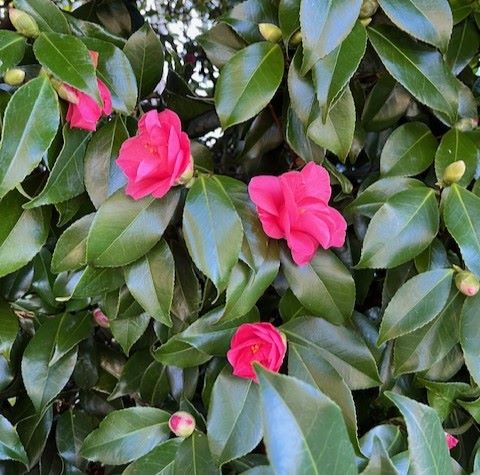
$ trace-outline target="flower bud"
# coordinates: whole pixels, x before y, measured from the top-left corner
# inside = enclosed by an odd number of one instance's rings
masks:
[[[282,38],[282,33],[280,28],[274,24],[270,23],[260,23],[258,26],[260,32],[264,39],[271,42],[276,43]]]
[[[60,97],[68,102],[75,104],[79,104],[79,98],[77,94],[70,87],[66,87],[64,83],[54,78],[50,78],[51,83],[56,91]]]
[[[9,8],[9,18],[12,24],[18,32],[24,36],[34,38],[38,36],[40,32],[38,26],[36,22],[30,15],[23,11],[15,8]]]
[[[183,411],[178,411],[171,415],[168,424],[171,431],[178,437],[188,437],[192,434],[195,429],[196,423],[194,417],[190,413]]]
[[[363,2],[360,11],[359,18],[361,19],[365,19],[370,18],[374,15],[377,10],[379,5],[378,4],[377,0],[363,0]]]
[[[17,86],[23,83],[23,82],[25,78],[25,71],[21,69],[17,68],[13,68],[8,70],[7,70],[4,75],[4,82],[9,85],[13,86]]]
[[[453,162],[445,168],[442,178],[442,181],[444,185],[448,186],[455,183],[459,182],[465,173],[466,169],[465,161],[461,160]]]
[[[450,434],[446,432],[445,431],[445,436],[448,448],[450,450],[456,447],[456,446],[459,442],[459,440],[457,438]]]
[[[103,328],[109,328],[110,324],[109,323],[109,318],[104,314],[100,308],[97,308],[93,310],[93,317],[96,324]]]
[[[455,128],[463,132],[467,132],[472,130],[476,128],[478,125],[478,119],[476,118],[462,118],[455,124]]]
[[[302,36],[301,31],[297,31],[297,32],[293,34],[290,40],[290,44],[292,47],[296,47],[297,46],[301,43],[302,39]]]
[[[472,273],[468,271],[459,271],[455,276],[455,283],[458,290],[463,294],[467,296],[471,297],[477,294],[480,289],[480,282],[476,276]]]
[[[194,168],[193,165],[193,159],[191,156],[190,161],[191,159],[190,165],[177,180],[176,182],[177,184],[187,186],[185,187],[190,188],[193,183]]]

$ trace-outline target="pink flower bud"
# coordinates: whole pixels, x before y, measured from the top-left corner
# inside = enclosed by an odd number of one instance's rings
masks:
[[[93,316],[96,324],[103,328],[109,328],[110,324],[109,323],[109,318],[104,314],[100,308],[97,308],[93,310]]]
[[[178,411],[171,415],[168,424],[171,431],[178,437],[188,437],[192,434],[195,429],[196,423],[194,417],[190,413],[183,411]]]
[[[469,297],[472,297],[476,295],[480,289],[480,282],[475,275],[468,271],[459,271],[455,276],[455,283],[458,290],[463,294]]]
[[[450,450],[456,447],[459,442],[459,441],[457,438],[450,434],[446,432],[445,433],[445,434],[447,445],[449,449]]]

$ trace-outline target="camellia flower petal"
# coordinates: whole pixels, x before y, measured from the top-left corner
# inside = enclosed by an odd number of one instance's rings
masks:
[[[227,353],[227,358],[233,368],[233,374],[239,377],[253,380],[258,383],[257,379],[252,363],[257,362],[267,369],[274,372],[278,372],[282,364],[286,351],[286,340],[283,334],[275,327],[271,323],[260,322],[240,325],[232,338],[231,342],[230,349]]]
[[[445,433],[445,434],[447,445],[449,449],[450,450],[456,447],[459,442],[459,441],[457,438],[450,434],[446,432]]]
[[[248,189],[250,197],[255,204],[264,232],[270,237],[277,239],[285,238],[292,253],[293,260],[300,266],[310,262],[318,248],[340,247],[344,245],[347,224],[342,215],[335,209],[327,205],[331,195],[330,179],[327,171],[322,167],[311,162],[300,171],[287,172],[278,177],[272,176],[262,176],[254,177],[250,182]]]
[[[184,183],[184,178],[192,176],[193,166],[190,150],[190,142],[186,133],[181,130],[181,123],[177,113],[167,109],[161,112],[150,111],[142,116],[139,122],[137,135],[127,140],[123,143],[116,163],[127,177],[126,193],[135,199],[139,199],[150,194],[157,198],[163,197],[174,185]]]

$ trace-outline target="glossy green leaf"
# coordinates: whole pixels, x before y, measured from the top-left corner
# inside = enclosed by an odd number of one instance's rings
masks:
[[[2,132],[2,140],[0,146],[0,198],[20,183],[39,163],[55,137],[59,122],[59,112],[57,96],[49,81],[46,77],[39,77],[30,81],[18,89],[10,100],[5,111]]]
[[[437,146],[437,142],[434,136],[430,130],[425,124],[418,122],[411,122],[398,127],[389,137],[382,151],[380,166],[381,174],[385,176],[410,176],[417,175],[424,171],[433,163]]]
[[[466,299],[461,312],[460,329],[460,340],[466,364],[472,378],[476,382],[480,381],[480,369],[479,348],[476,343],[479,335],[478,314],[478,305],[480,301],[480,293],[475,296],[466,298]]]
[[[443,429],[440,421],[434,409],[417,402],[404,396],[390,392],[386,392],[387,397],[393,401],[404,417],[408,433],[410,468],[412,475],[428,474],[437,475],[442,475],[446,473],[446,469],[451,466],[450,458]]]
[[[287,336],[288,341],[305,347],[317,353],[329,363],[342,377],[350,389],[362,389],[377,386],[379,382],[379,378],[375,361],[368,347],[358,334],[346,327],[334,325],[321,318],[307,317],[298,317],[282,325],[281,329]]]
[[[439,269],[420,274],[407,281],[397,292],[388,305],[383,316],[378,344],[411,332],[421,327],[429,322],[439,314],[447,302],[453,275],[453,269]]]
[[[55,349],[57,345],[59,328],[62,322],[62,318],[57,317],[44,322],[28,345],[22,359],[22,376],[27,393],[37,411],[44,409],[57,395],[61,391],[68,381],[73,371],[77,358],[77,353],[76,349],[72,349],[54,363],[52,362]]]
[[[47,182],[43,190],[31,201],[24,206],[26,208],[32,208],[48,204],[56,203],[65,201],[79,195],[84,191],[84,170],[83,161],[87,145],[90,138],[90,134],[80,129],[71,129],[66,124],[63,129],[63,135],[64,145],[51,171]]]
[[[371,457],[367,466],[361,473],[363,475],[376,475],[380,474],[385,475],[398,475],[399,472],[397,471],[383,445],[379,438],[375,437],[374,442],[374,451]]]
[[[17,33],[3,29],[0,32],[0,73],[2,74],[6,71],[19,63],[22,59],[24,55],[26,45],[25,38]]]
[[[352,475],[357,473],[353,448],[349,440],[345,424],[339,407],[317,389],[293,377],[271,373],[256,365],[255,367],[260,383],[261,404],[264,424],[264,439],[268,456],[274,472],[280,474],[304,473],[314,474],[327,473],[333,475]]]
[[[226,288],[230,274],[239,256],[243,235],[242,224],[228,193],[228,184],[220,176],[198,177],[188,194],[183,214],[183,230],[186,244],[189,252],[195,264],[214,284],[219,292]]]
[[[168,326],[172,325],[170,314],[174,288],[174,258],[167,243],[162,239],[156,246],[143,257],[132,264],[125,269],[125,278],[127,286],[131,293],[150,316]]]
[[[141,376],[140,387],[139,389],[142,400],[153,406],[157,406],[163,403],[168,395],[170,387],[169,386],[167,371],[167,367],[155,361],[150,364],[146,370]]]
[[[122,315],[111,322],[110,327],[113,335],[127,355],[129,354],[131,348],[135,343],[145,332],[150,321],[150,316],[144,313],[139,313],[136,315]]]
[[[150,196],[138,200],[134,200],[126,195],[124,189],[120,189],[104,202],[97,212],[88,236],[87,245],[87,261],[97,266],[112,267],[129,264],[146,254],[160,240],[174,213],[179,199],[179,190],[172,190],[160,200]],[[119,208],[122,212],[118,213]]]
[[[388,200],[373,217],[368,228],[363,245],[361,258],[357,268],[390,268],[395,267],[413,258],[426,248],[437,234],[439,225],[439,212],[434,190],[426,187],[420,187],[398,193]]]
[[[8,303],[2,299],[0,299],[0,354],[4,355],[8,361],[11,349],[19,331],[19,322],[18,318]]]
[[[121,465],[137,459],[151,451],[156,446],[167,439],[169,435],[168,422],[169,414],[161,409],[142,407],[136,407],[114,411],[103,420],[98,428],[87,436],[82,446],[81,455],[90,460],[97,461],[110,465]]]
[[[161,79],[164,65],[164,56],[163,47],[157,35],[148,22],[145,22],[143,26],[134,33],[128,40],[123,51],[129,60],[136,77],[140,98],[143,98],[152,92]]]
[[[368,32],[370,41],[382,60],[385,66],[392,76],[403,85],[406,89],[422,103],[445,114],[452,124],[456,121],[457,113],[459,106],[459,98],[458,85],[453,75],[443,61],[440,53],[431,48],[414,41],[404,33],[396,30],[388,25],[369,27]]]
[[[94,212],[83,217],[76,221],[68,228],[64,232],[58,239],[53,255],[51,264],[53,272],[58,273],[63,271],[74,270],[84,266],[86,263],[86,246],[88,234],[95,215]]]
[[[190,437],[184,439],[178,448],[176,453],[175,462],[172,475],[220,475],[220,470],[215,467],[208,445],[207,437],[199,431],[195,431]]]
[[[79,39],[69,35],[65,35],[53,33],[42,33],[34,43],[34,53],[40,64],[52,73],[60,80],[94,98],[99,102],[100,98],[97,83],[94,65],[86,47]]]
[[[0,276],[6,275],[19,269],[29,262],[40,250],[47,240],[49,228],[50,215],[49,210],[23,210],[22,205],[23,199],[17,191],[12,191],[0,201],[0,216],[2,216],[0,223]]]
[[[365,29],[361,23],[357,22],[352,30],[342,43],[329,54],[315,63],[312,70],[312,74],[317,97],[320,107],[323,111],[322,118],[325,120],[331,107],[340,96],[343,90],[357,69],[365,52],[367,41],[367,37]]]
[[[290,39],[295,32],[299,29],[300,25],[299,15],[300,9],[300,0],[280,0],[278,8],[278,13],[279,25],[282,32],[283,40],[287,46],[290,40]]]
[[[105,83],[111,93],[112,103],[113,109],[121,113],[130,114],[136,106],[138,93],[135,75],[131,65],[127,57],[123,51],[112,43],[94,38],[89,38],[85,37],[81,39],[88,49],[99,53],[99,58],[96,72],[98,77]]]
[[[443,217],[448,230],[459,246],[464,261],[467,267],[478,276],[480,276],[480,199],[476,195],[460,186],[454,184],[447,190],[443,205]]]
[[[466,167],[465,173],[462,178],[458,181],[459,185],[464,186],[468,186],[476,173],[479,151],[477,147],[467,134],[453,127],[443,136],[435,156],[435,170],[438,182],[441,182],[446,167],[452,163],[459,160],[463,160]]]
[[[352,145],[355,128],[355,120],[356,118],[354,101],[350,89],[347,87],[330,110],[326,118],[325,123],[320,116],[312,122],[308,128],[307,133],[309,137],[317,144],[334,153],[344,163]]]
[[[341,2],[336,2],[331,0],[319,3],[314,0],[302,0],[300,8],[300,19],[304,56],[302,66],[302,74],[307,73],[319,59],[323,58],[341,44],[353,28],[358,17],[362,3],[361,0],[349,0]]]
[[[223,129],[245,121],[257,114],[270,102],[279,86],[283,76],[284,63],[283,54],[279,46],[270,42],[259,42],[251,45],[236,53],[222,69],[215,90],[215,104]]]
[[[468,19],[460,24],[455,26],[453,30],[449,46],[446,55],[446,62],[454,74],[457,75],[466,67],[475,55],[478,50],[480,44],[478,31],[473,20],[472,19]]]
[[[288,250],[283,247],[281,254],[282,269],[292,291],[305,308],[314,315],[320,316],[335,324],[341,324],[348,320],[352,313],[355,300],[355,284],[351,274],[337,257],[330,251],[318,250],[311,262],[302,266],[295,265]]]
[[[2,415],[0,415],[0,460],[13,460],[18,461],[26,465],[28,464],[28,460],[27,455],[23,446],[15,429],[9,421],[9,420]]]
[[[242,379],[231,375],[230,369],[226,369],[218,377],[213,387],[208,414],[207,426],[209,447],[218,465],[222,465],[227,462],[246,454],[253,450],[261,440],[262,430],[258,385],[251,380]]]
[[[405,31],[414,37],[435,46],[445,53],[447,50],[450,38],[452,32],[453,22],[452,14],[448,0],[409,0],[405,1],[385,0],[379,0],[380,6],[387,15],[401,30]]]
[[[66,19],[62,11],[50,0],[15,0],[15,7],[31,15],[37,23],[41,31],[49,32],[66,33],[66,34],[70,33],[70,28]]]
[[[122,475],[172,475],[173,468],[178,447],[182,443],[182,438],[174,438],[160,444],[147,454],[136,460],[125,469]]]
[[[420,273],[436,269],[446,268],[450,267],[450,263],[445,248],[439,239],[435,238],[427,249],[417,256],[414,261],[417,272]]]

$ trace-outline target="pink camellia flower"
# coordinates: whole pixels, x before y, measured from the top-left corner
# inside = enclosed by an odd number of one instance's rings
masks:
[[[446,432],[445,433],[445,434],[447,445],[449,449],[450,450],[456,447],[459,442],[459,440],[452,435]]]
[[[278,331],[272,324],[261,322],[259,323],[253,323],[243,324],[239,326],[231,340],[230,350],[227,353],[227,359],[232,366],[234,375],[242,378],[251,379],[258,382],[252,363],[257,362],[267,369],[274,372],[278,372],[282,364],[286,351],[286,340],[283,334]]]
[[[177,113],[167,109],[159,113],[154,110],[148,112],[140,118],[137,135],[125,141],[122,145],[116,162],[128,179],[126,193],[136,200],[151,194],[157,198],[162,198],[175,184],[185,184],[192,177],[193,169],[189,138],[186,133],[181,131],[181,123]]]
[[[63,86],[69,94],[76,99],[74,103],[70,101],[66,116],[66,119],[72,128],[78,128],[90,131],[95,131],[97,123],[102,116],[102,114],[107,116],[112,113],[112,109],[111,94],[107,86],[99,79],[97,79],[98,87],[103,104],[103,108],[98,105],[94,98],[72,87],[65,84]]]
[[[178,437],[189,437],[193,432],[195,430],[196,422],[194,418],[190,413],[183,411],[177,411],[169,417],[168,425],[171,431]]]
[[[262,176],[254,177],[250,182],[248,188],[250,197],[255,204],[264,231],[269,237],[277,239],[285,238],[296,264],[303,265],[311,261],[319,246],[325,249],[332,247],[340,247],[344,244],[347,224],[342,215],[335,209],[327,205],[331,195],[330,179],[327,171],[322,167],[310,161],[300,172],[296,171],[288,172],[278,176]]]

